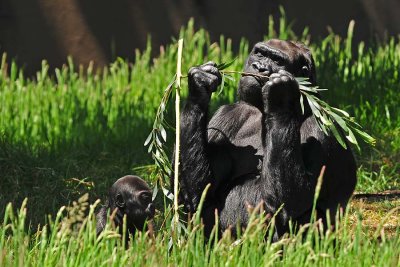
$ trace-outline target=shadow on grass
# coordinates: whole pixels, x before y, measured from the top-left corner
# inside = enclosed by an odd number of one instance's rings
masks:
[[[5,136],[0,137],[0,222],[3,218],[6,205],[10,201],[18,209],[24,199],[28,197],[28,220],[32,225],[43,224],[46,220],[46,214],[55,214],[61,206],[66,205],[85,193],[89,193],[91,202],[99,198],[103,199],[107,192],[110,185],[118,178],[124,175],[133,173],[133,167],[153,163],[143,144],[144,140],[149,132],[149,128],[146,122],[135,121],[135,126],[123,134],[115,135],[110,131],[102,133],[86,131],[82,141],[74,143],[64,141],[51,149],[43,147],[32,149],[28,144],[13,143]]]

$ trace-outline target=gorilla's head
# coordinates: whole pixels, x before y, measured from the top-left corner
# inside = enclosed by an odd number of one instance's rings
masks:
[[[127,216],[127,225],[128,229],[133,230],[133,228],[142,229],[147,218],[152,218],[155,212],[155,208],[152,202],[152,193],[147,183],[138,176],[128,175],[117,180],[110,189],[109,194],[109,203],[112,212],[116,208],[118,208],[119,214]]]
[[[281,70],[286,70],[296,77],[307,77],[312,84],[316,84],[316,77],[314,61],[311,54],[310,50],[303,44],[295,42],[273,39],[269,40],[269,41],[257,43],[253,48],[247,60],[243,71],[268,76]],[[267,79],[251,76],[244,76],[241,77],[239,84],[238,93],[239,99],[260,108],[262,107],[262,103],[261,90]]]

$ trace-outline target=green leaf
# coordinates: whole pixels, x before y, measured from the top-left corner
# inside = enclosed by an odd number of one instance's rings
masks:
[[[323,131],[325,135],[329,135],[326,127],[319,118],[315,117],[318,127],[322,130],[320,131]]]
[[[353,132],[349,129],[348,130],[348,135],[346,135],[346,139],[350,142],[355,145],[359,148],[359,146],[355,136]]]
[[[160,105],[160,112],[163,113],[165,109],[165,103],[162,102]]]
[[[344,119],[347,121],[350,126],[356,128],[361,129],[362,127],[361,125],[356,122],[355,121],[353,117],[345,117]]]
[[[311,94],[309,94],[310,98],[312,99],[313,103],[318,110],[318,111],[323,112],[323,108],[321,107],[320,102],[323,106],[327,106],[328,105],[324,102],[321,102],[317,97]]]
[[[353,129],[363,140],[365,142],[373,146],[375,146],[376,142],[376,139],[371,136],[365,132],[360,130],[356,128],[353,128]]]
[[[154,143],[155,142],[151,142],[148,148],[148,152],[149,154],[152,150]]]
[[[221,63],[216,66],[219,71],[220,69],[220,71],[225,69],[232,65],[236,60],[237,58],[236,56],[233,60],[225,63]]]
[[[312,95],[306,94],[308,93],[303,92],[306,96],[307,100],[314,115],[319,118],[321,117],[321,114],[318,108],[317,109],[317,105],[319,106],[311,96]]]
[[[153,133],[152,131],[146,139],[144,143],[144,146],[147,146],[150,142],[152,138],[153,134]]]
[[[320,118],[323,124],[329,127],[332,123],[332,121],[327,117],[326,113],[322,112],[321,111],[321,116]]]
[[[154,201],[158,193],[158,183],[156,183],[152,193],[152,201]]]
[[[167,134],[165,129],[161,123],[160,125],[160,129],[161,135],[162,137],[165,142],[167,141]]]
[[[225,78],[233,82],[235,82],[236,81],[234,77],[232,75],[228,74],[225,73],[224,76],[225,74]]]
[[[222,93],[225,83],[225,75],[226,74],[222,73],[222,76],[220,88],[217,94],[218,96]]]
[[[305,91],[313,93],[318,93],[318,91],[313,87],[307,87],[301,84],[299,84],[299,89]]]
[[[159,138],[157,134],[156,136],[156,140],[157,146],[158,144],[161,148],[162,144],[162,143]]]
[[[300,103],[303,116],[304,114],[304,103],[303,100],[304,102],[303,95],[303,94],[300,94]]]
[[[347,125],[345,121],[339,116],[333,112],[329,111],[328,110],[329,116],[330,114],[333,118],[339,125],[344,131],[344,132],[348,133],[349,130]]]
[[[347,145],[346,145],[345,141],[342,136],[338,131],[335,125],[336,124],[332,124],[329,128],[333,134],[336,139],[343,148],[347,149]]]
[[[305,77],[295,77],[295,79],[299,84],[304,85],[311,85],[310,81],[309,83],[309,78]]]
[[[164,91],[167,92],[171,90],[176,81],[176,77],[177,75],[175,74],[172,80],[165,89]]]
[[[340,113],[346,117],[350,117],[350,116],[346,111],[336,108],[332,107],[333,110]]]
[[[159,165],[164,165],[165,161],[160,155],[159,150],[156,150],[156,153],[153,153],[154,159],[159,163],[161,164]]]
[[[165,196],[169,199],[173,201],[174,200],[174,196],[169,190],[164,187],[162,187],[162,190]]]

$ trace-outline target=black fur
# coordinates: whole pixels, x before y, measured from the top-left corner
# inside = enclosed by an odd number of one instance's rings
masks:
[[[122,234],[123,228],[123,219],[126,214],[127,226],[126,240],[129,239],[128,233],[134,235],[136,230],[143,230],[146,219],[151,219],[154,215],[155,209],[152,200],[152,193],[147,183],[138,176],[128,175],[117,180],[110,188],[108,198],[105,204],[99,211],[96,216],[97,224],[96,229],[98,234],[103,231],[107,220],[107,213],[111,214],[115,211],[115,215],[113,220],[115,227],[119,227],[120,234]]]
[[[207,184],[211,182],[211,189],[208,194],[203,212],[203,219],[207,232],[214,226],[214,209],[219,212],[221,230],[238,225],[246,226],[248,221],[248,205],[255,207],[262,201],[267,212],[274,214],[283,203],[284,205],[277,218],[276,231],[278,237],[288,231],[288,220],[291,219],[298,224],[309,222],[317,178],[323,165],[327,166],[317,206],[318,215],[326,224],[325,213],[328,208],[333,219],[338,207],[345,207],[354,189],[356,182],[356,165],[351,149],[344,150],[333,137],[326,136],[318,127],[308,104],[304,101],[305,115],[301,112],[299,86],[294,77],[308,77],[312,84],[316,84],[315,66],[310,51],[304,45],[288,41],[270,40],[255,45],[246,62],[244,72],[251,72],[270,76],[270,81],[252,76],[242,76],[239,83],[238,94],[239,102],[221,107],[208,122],[208,104],[211,96],[221,81],[221,77],[214,63],[210,62],[189,70],[189,96],[181,115],[180,198],[188,212],[194,212],[198,206],[201,194]]]

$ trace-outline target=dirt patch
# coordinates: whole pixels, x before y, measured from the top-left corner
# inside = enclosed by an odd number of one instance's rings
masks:
[[[381,237],[384,233],[387,238],[396,234],[397,234],[400,228],[400,190],[391,190],[378,193],[367,194],[359,193],[354,194],[353,199],[350,204],[350,224],[355,227],[357,227],[357,219],[361,219],[361,225],[367,234],[372,236]]]

